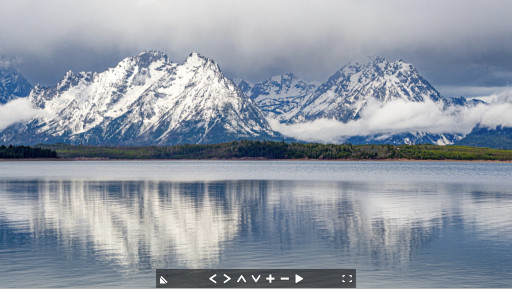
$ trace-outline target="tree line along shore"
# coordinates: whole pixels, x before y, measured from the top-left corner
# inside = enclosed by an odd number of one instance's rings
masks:
[[[295,160],[302,159],[325,160],[461,160],[512,161],[512,150],[507,150],[465,146],[441,146],[428,144],[408,145],[370,145],[334,144],[306,143],[295,143],[268,141],[244,140],[215,144],[192,144],[169,146],[92,146],[62,144],[27,146],[0,146],[0,159],[34,159],[38,158],[53,159],[266,159]]]
[[[48,148],[37,147],[23,146],[18,146],[8,145],[10,146],[0,145],[0,159],[33,159],[46,158],[50,159],[57,158],[58,156],[56,151],[52,149]]]

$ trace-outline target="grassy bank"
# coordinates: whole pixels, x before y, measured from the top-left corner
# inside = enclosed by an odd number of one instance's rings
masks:
[[[361,145],[341,144],[343,145],[293,143],[262,141],[234,141],[229,143],[215,144],[163,146],[129,147],[95,146],[49,145],[40,146],[43,148],[55,150],[60,158],[126,159],[247,159],[316,159],[339,160],[374,160],[397,159],[422,160],[475,160],[512,161],[512,150],[504,150],[487,148],[460,146],[413,145]]]

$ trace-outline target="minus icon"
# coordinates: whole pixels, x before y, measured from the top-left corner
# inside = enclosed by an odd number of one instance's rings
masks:
[[[286,279],[286,281],[290,280],[289,277],[281,277],[280,280],[285,281]]]

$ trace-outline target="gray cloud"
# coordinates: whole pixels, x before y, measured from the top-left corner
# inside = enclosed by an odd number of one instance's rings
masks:
[[[122,58],[144,50],[157,49],[167,52],[173,61],[181,61],[192,51],[197,51],[216,60],[229,76],[259,80],[275,73],[293,72],[307,79],[322,81],[348,61],[365,59],[370,55],[378,55],[394,59],[401,58],[416,65],[421,73],[436,86],[487,87],[505,86],[512,73],[512,18],[508,16],[512,6],[510,1],[476,1],[472,0],[424,1],[333,1],[325,0],[303,1],[289,0],[271,1],[267,0],[251,1],[232,0],[201,1],[115,0],[110,1],[90,0],[86,1],[60,0],[39,1],[35,0],[0,1],[0,54],[21,57],[24,61],[20,68],[32,82],[55,83],[68,69],[100,71],[115,64]]]
[[[9,69],[9,68],[18,66],[22,61],[19,57],[6,57],[0,56],[0,69]]]

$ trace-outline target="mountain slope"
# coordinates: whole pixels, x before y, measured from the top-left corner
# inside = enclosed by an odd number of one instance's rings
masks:
[[[18,124],[7,129],[0,135],[0,141],[4,143],[52,143],[59,142],[79,144],[142,145],[156,144],[209,143],[240,139],[274,138],[279,136],[271,130],[262,113],[252,101],[244,95],[232,81],[224,77],[217,64],[212,60],[193,52],[182,64],[172,63],[162,52],[150,51],[123,60],[115,67],[101,73],[83,72],[76,74],[69,71],[56,87],[48,89],[36,85],[29,97],[36,106],[44,110],[48,116],[31,120],[27,125]]]
[[[274,76],[267,80],[252,85],[245,81],[241,81],[238,85],[243,92],[256,102],[258,106],[266,116],[275,119],[286,120],[293,116],[303,104],[305,97],[317,89],[318,83],[314,82],[307,82],[296,77],[295,75],[289,73],[287,74]]]
[[[13,69],[8,68],[0,69],[0,104],[4,104],[15,98],[28,96],[32,88],[29,82],[19,73]]]
[[[466,136],[456,143],[458,145],[495,148],[502,149],[512,149],[512,128],[500,126],[494,129],[483,127],[477,126]]]
[[[300,124],[307,124],[321,119],[336,120],[343,123],[359,120],[362,112],[370,103],[377,104],[383,104],[398,100],[404,103],[424,103],[429,102],[438,107],[441,111],[453,106],[471,106],[477,104],[461,98],[451,100],[443,97],[435,90],[433,86],[420,75],[414,66],[401,60],[390,62],[382,58],[377,57],[372,59],[367,64],[351,63],[344,66],[330,77],[326,82],[320,85],[314,91],[310,91],[300,97],[299,105],[290,110],[285,114],[281,114],[276,117],[271,114],[267,115],[277,119],[283,124],[289,125]],[[356,144],[373,143],[411,144],[420,143],[451,144],[460,139],[463,135],[455,134],[447,134],[431,133],[427,131],[409,131],[397,132],[391,129],[373,135],[347,136],[339,137],[336,142],[348,142]],[[278,127],[282,133],[286,134],[286,125]],[[278,111],[282,108],[277,106],[272,109]],[[305,138],[311,139],[312,135]]]
[[[321,118],[335,119],[344,122],[351,120],[358,119],[361,111],[369,101],[374,100],[382,102],[387,102],[399,99],[414,102],[423,102],[429,100],[436,102],[446,101],[426,80],[421,77],[415,68],[411,64],[400,61],[390,62],[382,58],[376,57],[366,64],[352,63],[345,66],[335,73],[312,94],[308,98],[304,104],[296,114],[288,120],[292,123],[305,122]]]

